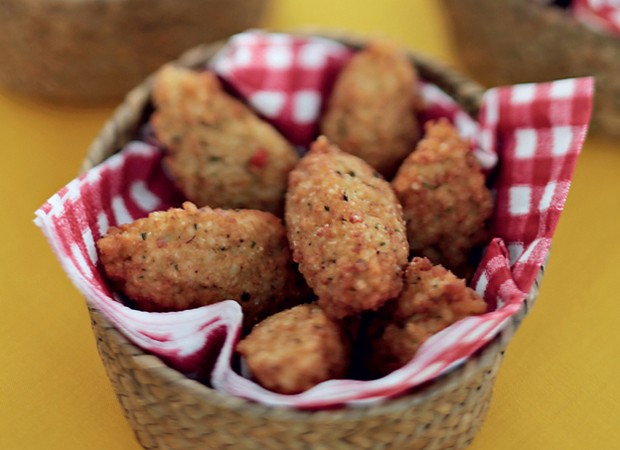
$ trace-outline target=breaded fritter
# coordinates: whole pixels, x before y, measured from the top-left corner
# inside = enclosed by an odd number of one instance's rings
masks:
[[[397,296],[402,288],[402,275],[407,264],[408,248],[401,208],[389,184],[367,164],[356,156],[344,153],[322,136],[312,146],[310,151],[290,174],[285,213],[289,241],[293,250],[293,256],[308,284],[319,298],[318,303],[330,317],[338,319],[364,311],[376,309],[389,299]]]
[[[248,210],[237,211],[205,208],[199,208],[187,201],[181,209],[173,208],[166,211],[153,212],[147,217],[119,227],[113,227],[97,243],[101,262],[106,274],[116,287],[137,303],[139,309],[150,311],[176,311],[207,305],[229,299],[239,301],[244,312],[246,326],[251,325],[271,314],[300,303],[304,299],[304,284],[292,260],[284,227],[279,219],[267,212]]]
[[[296,394],[309,389],[319,383],[331,379],[345,377],[349,363],[350,345],[339,325],[328,318],[316,304],[305,304],[273,315],[254,327],[251,333],[237,345],[237,351],[244,357],[253,376],[262,386],[273,391],[285,394]]]
[[[299,159],[295,150],[273,127],[258,117],[247,107],[224,92],[216,76],[209,72],[198,72],[166,65],[159,73],[155,81],[153,96],[156,109],[150,120],[157,139],[166,147],[167,156],[164,160],[180,189],[188,199],[200,206],[208,205],[212,207],[257,209],[272,212],[279,215],[282,211],[288,174]]]
[[[425,124],[426,132],[424,139],[420,141],[415,151],[404,161],[392,183],[403,208],[409,242],[412,251],[415,255],[428,257],[433,263],[442,265],[460,275],[465,275],[468,271],[466,266],[469,253],[474,246],[483,243],[487,236],[484,225],[492,211],[491,195],[485,184],[483,173],[467,142],[460,138],[457,130],[444,118],[438,121]]]
[[[355,155],[363,159],[389,179],[395,172],[402,160],[414,149],[419,133],[415,110],[417,103],[416,71],[402,50],[388,42],[376,41],[357,53],[345,67],[341,73],[330,96],[325,114],[321,123],[321,132],[344,151]]]
[[[427,258],[414,257],[407,269],[406,285],[399,297],[384,306],[369,327],[370,347],[370,357],[369,372],[376,376],[386,375],[408,363],[426,340],[448,326],[468,316],[486,313],[486,302],[474,291],[465,285],[465,281],[460,279],[440,265],[433,266]]]

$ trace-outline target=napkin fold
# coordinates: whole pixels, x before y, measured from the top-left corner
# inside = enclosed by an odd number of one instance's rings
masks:
[[[577,20],[593,30],[617,36],[620,36],[620,3],[616,0],[572,0],[571,5],[572,14]]]

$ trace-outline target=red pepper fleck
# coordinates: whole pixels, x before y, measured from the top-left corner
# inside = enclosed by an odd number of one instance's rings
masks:
[[[167,242],[166,241],[162,239],[158,239],[156,243],[158,248],[163,248],[167,246]]]
[[[256,150],[252,156],[249,161],[250,166],[260,169],[267,165],[269,157],[268,153],[265,149],[259,148],[261,149]]]

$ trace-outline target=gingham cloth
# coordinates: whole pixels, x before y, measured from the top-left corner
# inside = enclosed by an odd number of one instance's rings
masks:
[[[150,313],[132,310],[116,300],[98,266],[95,242],[110,226],[129,222],[153,211],[179,205],[182,199],[161,167],[162,151],[154,145],[132,141],[123,151],[69,183],[37,210],[35,221],[45,235],[66,272],[91,305],[98,309],[135,344],[163,359],[167,364],[224,392],[263,403],[312,409],[345,404],[365,404],[398,395],[459,365],[498,334],[511,316],[518,312],[545,257],[565,201],[575,163],[587,131],[593,91],[592,79],[585,78],[491,89],[486,92],[478,122],[472,119],[448,96],[431,83],[421,83],[420,88],[425,106],[419,114],[420,121],[447,116],[471,142],[485,170],[494,177],[495,211],[490,224],[494,238],[490,243],[472,283],[490,306],[490,313],[462,320],[429,339],[409,364],[381,379],[371,381],[329,380],[299,395],[279,395],[266,390],[232,370],[231,364],[242,318],[238,303],[228,300],[211,306],[175,313]],[[227,81],[263,115],[282,128],[299,143],[309,143],[332,78],[350,57],[350,51],[337,43],[321,39],[251,32],[235,36],[210,67]],[[257,95],[265,90],[279,95]],[[269,98],[279,98],[273,105]]]
[[[620,36],[620,0],[574,0],[570,3],[573,15],[576,19],[588,27],[594,30],[603,32],[618,36]]]

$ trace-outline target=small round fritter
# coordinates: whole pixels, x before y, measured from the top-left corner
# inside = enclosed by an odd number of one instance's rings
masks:
[[[312,146],[310,151],[290,174],[285,213],[289,241],[293,249],[293,256],[308,284],[319,298],[319,304],[331,318],[338,319],[364,311],[377,309],[386,301],[400,294],[403,283],[402,276],[407,263],[408,247],[401,207],[388,182],[361,159],[340,150],[321,137]]]
[[[208,205],[212,207],[257,209],[272,212],[279,215],[282,211],[288,174],[299,158],[293,147],[269,124],[260,119],[247,107],[224,92],[216,76],[209,72],[198,72],[166,65],[159,73],[155,81],[153,97],[156,109],[150,121],[157,138],[166,147],[167,155],[165,162],[180,189],[188,199],[200,206]]]
[[[484,224],[491,214],[492,210],[491,194],[485,185],[483,173],[467,142],[460,138],[457,130],[444,118],[436,122],[429,122],[425,125],[426,135],[419,143],[415,151],[404,161],[392,183],[403,208],[409,242],[412,251],[415,255],[428,257],[434,264],[441,264],[459,275],[467,273],[466,265],[469,252],[476,245],[483,243],[487,235]]]
[[[408,363],[426,340],[448,326],[468,316],[486,313],[486,302],[474,291],[465,285],[465,281],[460,279],[440,265],[433,266],[427,258],[414,257],[408,267],[405,287],[399,297],[384,306],[369,327],[370,351],[369,372],[376,376],[386,375]]]
[[[390,43],[377,41],[369,45],[355,55],[342,71],[329,98],[327,109],[321,124],[321,132],[344,151],[359,156],[389,179],[395,172],[402,160],[414,149],[419,133],[415,110],[418,100],[416,83],[417,75],[413,66],[401,49]]]
[[[97,243],[101,262],[108,278],[144,311],[176,311],[207,305],[229,299],[240,303],[244,312],[246,327],[271,314],[300,303],[304,299],[304,284],[292,260],[284,227],[279,219],[267,212],[248,210],[237,211],[205,208],[200,209],[186,201],[182,209],[154,212],[147,217],[119,227],[113,227]]]
[[[305,304],[273,315],[254,327],[251,333],[237,345],[237,351],[245,357],[248,366],[253,376],[262,386],[273,391],[285,394],[294,394],[302,392],[326,380],[344,377],[348,369],[350,345],[338,324],[329,319],[316,304]]]

